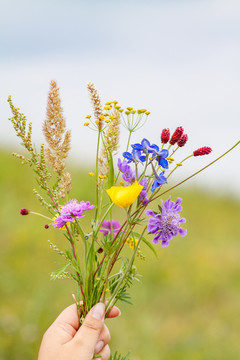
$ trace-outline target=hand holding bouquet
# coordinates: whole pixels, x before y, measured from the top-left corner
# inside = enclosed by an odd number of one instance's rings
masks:
[[[145,109],[134,110],[131,106],[124,110],[116,101],[108,102],[102,107],[100,98],[93,84],[89,83],[88,88],[93,107],[94,116],[87,115],[84,125],[96,134],[96,162],[94,171],[88,174],[93,178],[93,190],[96,194],[94,203],[90,203],[87,196],[83,199],[72,199],[70,195],[71,189],[71,175],[65,169],[65,163],[70,147],[70,132],[66,127],[59,96],[59,90],[54,80],[50,85],[46,119],[42,125],[47,145],[42,145],[38,153],[31,141],[32,123],[27,124],[26,118],[13,104],[10,97],[9,102],[13,115],[11,120],[17,135],[28,152],[28,157],[17,154],[13,154],[34,169],[41,192],[33,190],[40,203],[50,212],[50,217],[40,214],[47,219],[46,228],[52,227],[66,238],[66,249],[58,249],[57,245],[51,244],[52,248],[64,259],[64,266],[53,273],[52,278],[70,278],[77,282],[77,292],[74,298],[77,306],[80,326],[91,308],[100,301],[106,303],[106,317],[118,301],[130,302],[129,289],[135,280],[139,280],[139,274],[134,263],[137,256],[144,260],[144,247],[147,246],[156,256],[156,244],[166,248],[175,235],[186,236],[187,231],[183,226],[186,220],[180,215],[182,208],[182,199],[178,198],[174,201],[170,197],[165,201],[154,202],[172,189],[186,181],[218,160],[234,148],[239,142],[214,161],[174,186],[168,188],[168,180],[183,163],[193,157],[207,155],[212,151],[210,147],[204,146],[192,151],[190,155],[175,162],[175,157],[180,155],[181,148],[186,145],[188,137],[180,125],[172,134],[169,129],[163,129],[160,135],[159,143],[155,144],[144,138],[135,143],[131,143],[132,134],[144,125],[151,113]],[[119,144],[120,128],[122,124],[128,131],[124,153],[116,158]],[[115,207],[121,208],[125,219],[121,221],[116,216]],[[23,216],[34,212],[23,207],[20,212]],[[90,219],[87,226],[81,221],[86,216]],[[122,359],[116,353],[114,359]],[[128,246],[130,251],[123,251]],[[145,236],[149,234],[150,240]]]

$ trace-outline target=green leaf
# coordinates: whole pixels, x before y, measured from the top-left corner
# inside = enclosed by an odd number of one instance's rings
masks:
[[[114,180],[114,171],[113,160],[112,153],[110,152],[108,152],[108,165],[109,169],[108,178],[108,186],[109,188],[113,186]]]
[[[159,205],[158,206],[159,212],[162,216],[162,207]]]

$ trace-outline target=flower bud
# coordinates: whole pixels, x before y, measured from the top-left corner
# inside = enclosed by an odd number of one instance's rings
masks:
[[[180,126],[181,127],[177,127],[170,140],[170,144],[173,145],[180,139],[183,134],[184,129]]]
[[[28,215],[29,214],[29,210],[25,208],[21,208],[20,210],[20,214],[23,215]]]
[[[162,130],[161,137],[161,141],[164,145],[165,144],[169,141],[170,137],[170,130],[167,128],[166,128]]]
[[[205,146],[205,147],[200,148],[196,150],[193,152],[193,156],[201,156],[206,155],[210,153],[211,153],[212,149],[209,147]]]
[[[186,143],[188,139],[188,138],[187,134],[183,134],[179,140],[178,139],[177,144],[179,147],[183,147]]]
[[[47,224],[43,227],[46,229],[50,228],[49,227],[49,225]]]

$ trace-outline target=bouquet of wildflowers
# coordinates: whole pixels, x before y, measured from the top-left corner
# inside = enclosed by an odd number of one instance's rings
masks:
[[[95,169],[89,175],[94,178],[95,203],[90,203],[87,196],[83,199],[72,199],[70,195],[71,189],[71,174],[67,172],[65,163],[70,147],[70,132],[66,127],[56,82],[52,80],[49,93],[46,119],[43,124],[43,131],[47,144],[41,146],[40,151],[36,150],[31,140],[32,126],[13,104],[10,97],[9,102],[13,115],[11,120],[17,135],[28,152],[28,156],[13,154],[33,169],[36,175],[40,191],[33,190],[36,197],[49,212],[50,216],[40,215],[48,219],[46,228],[52,227],[66,238],[66,248],[61,250],[54,244],[50,244],[64,260],[64,266],[53,273],[52,278],[70,278],[77,282],[77,293],[74,297],[78,310],[80,326],[88,311],[98,302],[106,302],[106,316],[118,301],[130,302],[129,289],[135,280],[139,280],[139,274],[134,262],[137,256],[144,260],[144,247],[148,246],[156,256],[156,245],[166,247],[176,235],[186,236],[187,231],[183,224],[187,221],[181,216],[182,206],[182,199],[169,197],[164,203],[161,196],[189,179],[212,164],[234,148],[239,142],[218,158],[197,172],[172,187],[168,187],[168,179],[188,158],[207,155],[213,150],[206,146],[193,150],[189,156],[177,162],[173,159],[187,143],[188,137],[180,125],[172,134],[168,128],[161,130],[159,143],[155,144],[145,138],[136,143],[131,144],[131,137],[148,119],[150,112],[145,109],[135,110],[131,107],[124,109],[116,101],[108,102],[103,107],[97,91],[91,82],[87,85],[93,108],[93,116],[87,114],[84,126],[94,131],[96,142],[96,160]],[[124,126],[128,131],[125,152],[117,156],[120,132],[120,126]],[[121,208],[125,219],[120,222],[115,213],[115,207]],[[89,214],[89,225],[85,227],[81,219]],[[23,216],[34,212],[22,207],[20,212]],[[115,353],[112,359],[128,359]],[[125,247],[130,247],[128,252],[122,252]]]

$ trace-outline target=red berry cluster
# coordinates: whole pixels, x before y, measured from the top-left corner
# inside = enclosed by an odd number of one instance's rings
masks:
[[[207,154],[211,153],[212,149],[210,147],[204,146],[206,147],[202,147],[194,151],[193,154],[194,156],[198,156],[209,155]]]
[[[183,147],[186,143],[188,139],[188,136],[185,134],[183,134],[184,129],[180,126],[181,127],[177,127],[173,134],[170,139],[170,137],[170,130],[167,128],[163,129],[161,135],[161,142],[164,144],[168,143],[168,142],[172,145],[176,144],[176,142],[179,147]]]
[[[29,214],[29,210],[25,208],[21,208],[20,210],[20,214],[23,215],[28,215]]]

